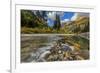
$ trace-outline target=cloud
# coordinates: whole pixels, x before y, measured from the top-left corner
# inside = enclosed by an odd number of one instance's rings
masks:
[[[71,20],[67,19],[65,19],[61,21],[61,23],[65,23]]]
[[[56,16],[55,17],[56,13],[57,12],[48,12],[47,16],[49,16],[47,17],[53,20],[55,20]]]
[[[71,21],[75,21],[78,17],[80,17],[84,16],[89,17],[89,13],[84,13],[79,12],[75,13],[71,18]]]
[[[63,16],[64,12],[57,12],[55,13],[61,16]]]
[[[48,12],[47,14],[48,18],[52,19],[53,20],[57,19],[56,18],[56,14],[61,16],[65,13],[63,12]]]
[[[78,13],[76,13],[71,17],[71,21],[75,21],[78,17]]]

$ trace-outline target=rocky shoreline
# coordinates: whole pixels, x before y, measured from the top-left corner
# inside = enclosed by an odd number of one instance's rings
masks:
[[[36,59],[33,54],[32,57],[34,57],[34,60],[31,62],[44,62],[57,61],[66,61],[79,60],[85,60],[84,56],[82,56],[82,51],[81,50],[77,50],[73,48],[75,47],[68,46],[67,42],[66,44],[64,44],[60,42],[54,42],[52,46],[50,47],[49,45],[48,49],[46,46],[47,50],[46,48],[43,52],[43,49],[40,54],[38,50],[37,54],[38,53],[36,56],[38,57]]]
[[[53,36],[52,37],[48,36],[48,38],[42,37],[31,36],[29,37],[25,40],[23,42],[23,39],[27,38],[25,36],[22,40],[22,41],[23,43],[21,47],[22,47],[21,52],[22,52],[21,55],[22,56],[21,61],[24,62],[44,62],[59,61],[67,61],[82,60],[88,60],[89,58],[89,48],[88,44],[89,44],[87,39],[82,38],[78,36]],[[46,42],[45,40],[46,38]]]

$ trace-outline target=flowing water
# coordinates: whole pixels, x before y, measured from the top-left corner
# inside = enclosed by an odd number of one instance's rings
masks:
[[[59,36],[53,35],[55,36],[21,36],[21,62],[46,62],[45,58],[44,60],[45,55],[50,53],[50,49],[54,46],[54,42],[58,41],[58,40],[64,43],[68,46],[71,47],[76,46],[80,45],[79,46],[78,48],[82,50],[86,51],[86,56],[89,56],[89,40],[82,37],[73,35],[74,36],[70,35],[64,36]]]

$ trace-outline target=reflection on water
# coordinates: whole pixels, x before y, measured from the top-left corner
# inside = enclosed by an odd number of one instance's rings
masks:
[[[57,61],[65,61],[80,60],[85,60],[89,59],[89,39],[87,39],[77,35],[69,35],[63,36],[65,35],[61,36],[56,35],[52,36],[21,36],[21,62],[42,62]]]

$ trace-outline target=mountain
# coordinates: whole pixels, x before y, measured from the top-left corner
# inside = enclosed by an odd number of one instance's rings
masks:
[[[67,28],[65,27],[69,28],[67,30],[73,33],[80,33],[89,32],[89,17],[83,16],[79,17],[74,21],[71,21],[67,23],[64,24],[63,28]]]
[[[38,11],[34,11],[36,12],[35,14],[33,11],[27,10],[21,10],[21,26],[24,27],[31,27],[32,28],[37,27],[41,27],[39,28],[47,26],[47,21],[46,23],[45,14],[44,16],[45,12],[43,10],[42,13]]]

